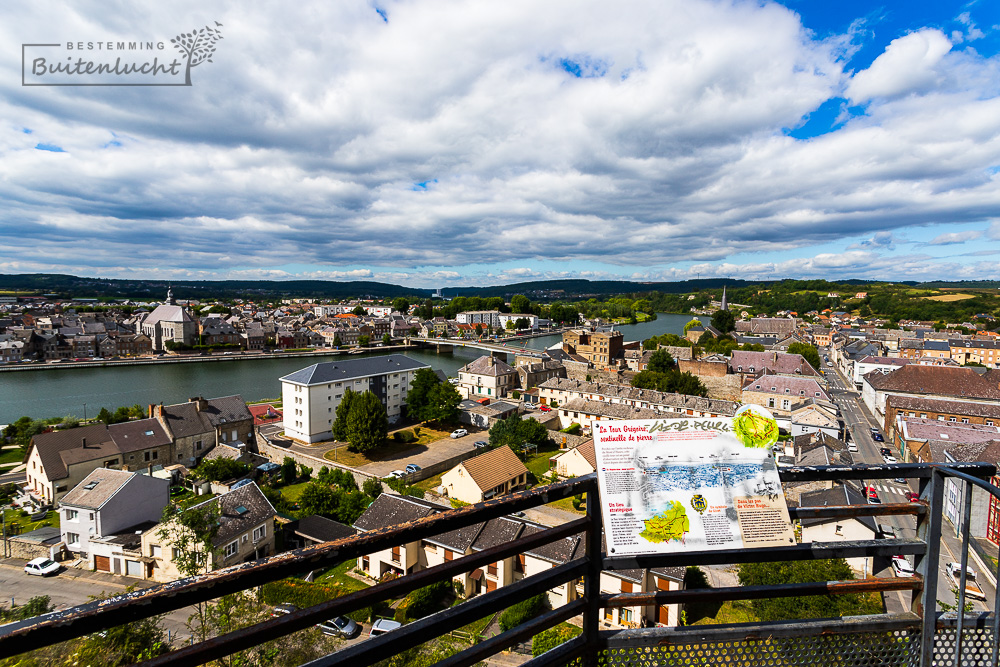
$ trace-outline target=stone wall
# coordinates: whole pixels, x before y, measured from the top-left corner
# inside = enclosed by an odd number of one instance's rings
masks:
[[[610,371],[600,370],[577,363],[565,363],[568,379],[576,380],[628,385],[635,373],[628,371]]]
[[[324,465],[330,469],[337,468],[352,473],[360,489],[366,480],[373,478],[377,479],[377,476],[339,463],[276,446],[269,443],[263,438],[257,438],[257,446],[260,454],[265,456],[271,461],[281,465],[285,456],[291,457],[298,464],[302,464],[313,469],[315,475]]]
[[[732,374],[722,376],[698,376],[699,380],[703,383],[708,391],[709,398],[733,401],[742,401],[742,374]]]
[[[709,362],[698,360],[678,360],[678,367],[681,372],[689,372],[697,376],[720,377],[725,376],[728,372],[728,365],[717,362]]]
[[[28,540],[23,540],[16,537],[11,538],[7,538],[6,551],[9,557],[30,560],[40,557],[51,558],[58,562],[68,560],[71,556],[70,552],[64,549],[53,549],[50,545]],[[1,550],[3,545],[0,545]]]

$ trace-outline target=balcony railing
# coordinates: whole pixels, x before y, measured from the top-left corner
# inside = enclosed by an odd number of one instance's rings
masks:
[[[792,519],[902,515],[916,516],[917,538],[797,544],[784,547],[609,557],[602,553],[601,522],[596,476],[592,475],[507,496],[354,537],[313,546],[0,627],[0,655],[11,656],[321,568],[582,493],[587,493],[587,516],[305,609],[163,654],[145,665],[197,665],[279,638],[335,616],[400,597],[429,584],[451,578],[581,532],[587,537],[584,555],[378,636],[348,646],[309,665],[368,665],[414,647],[550,589],[582,579],[584,595],[515,628],[474,645],[439,663],[451,667],[471,665],[568,619],[581,615],[583,634],[528,662],[533,667],[556,665],[866,665],[877,666],[998,665],[998,599],[992,601],[993,613],[963,614],[938,612],[936,603],[945,480],[950,477],[964,483],[961,567],[967,569],[973,487],[1000,499],[1000,489],[986,482],[997,470],[990,464],[906,464],[848,467],[841,466],[782,468],[783,482],[866,480],[906,477],[918,481],[921,501],[911,503],[790,508]],[[915,577],[689,590],[600,594],[601,571],[672,566],[725,564],[899,555],[915,556]],[[911,608],[902,613],[761,623],[600,630],[602,608],[887,591],[913,591]],[[966,603],[964,573],[959,588],[958,610]]]

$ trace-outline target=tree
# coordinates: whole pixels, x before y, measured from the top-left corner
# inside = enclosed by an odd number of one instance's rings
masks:
[[[363,306],[358,305],[350,312],[354,315],[360,318],[366,316],[367,312]]]
[[[528,319],[523,317],[515,319],[514,325],[515,329],[519,330],[523,330],[529,328],[529,324],[530,324]]]
[[[370,335],[360,335],[358,341],[359,346],[364,347],[370,344]]]
[[[785,598],[768,598],[751,601],[753,609],[762,622],[786,619],[832,617],[881,613],[881,602],[866,594],[847,594]],[[853,580],[856,576],[843,558],[837,559],[809,561],[796,561],[772,563],[745,563],[738,566],[738,577],[741,586],[754,586],[823,581]]]
[[[347,441],[347,422],[351,407],[357,395],[352,389],[347,388],[344,393],[342,398],[336,409],[334,422],[331,427],[332,434],[335,439],[339,441]]]
[[[735,317],[732,312],[725,310],[717,310],[712,316],[712,326],[714,327],[724,334],[734,331],[736,329],[735,322]]]
[[[369,478],[364,483],[362,487],[363,492],[365,495],[375,499],[384,491],[380,480],[373,478]]]
[[[281,476],[282,482],[286,485],[294,483],[296,479],[296,463],[291,457],[285,456],[281,466]]]
[[[431,403],[433,390],[442,382],[431,368],[422,368],[415,371],[407,396],[407,412],[410,418],[424,421],[425,408]]]
[[[108,425],[114,423],[113,419],[114,419],[113,415],[106,407],[102,407],[97,416],[96,419]]]
[[[365,391],[353,401],[347,421],[347,438],[352,449],[363,453],[370,451],[383,443],[388,433],[388,421],[385,408],[380,400],[371,391]]]
[[[524,314],[531,312],[531,303],[527,296],[518,294],[512,296],[510,301],[511,313]]]
[[[676,364],[671,354],[665,349],[656,349],[651,356],[647,365],[647,369],[654,372],[666,373],[674,369]]]
[[[162,626],[163,615],[156,616],[114,626],[98,634],[91,634],[84,637],[74,652],[73,657],[74,664],[91,665],[105,665],[111,667],[122,665],[129,665],[149,660],[168,651],[169,647],[166,641],[166,634]],[[102,595],[93,599],[107,599]],[[129,587],[126,592],[131,592],[135,588]]]
[[[789,345],[788,350],[788,354],[800,354],[814,369],[819,370],[821,364],[819,354],[815,346],[800,342],[796,342]]]
[[[461,403],[462,398],[456,387],[450,383],[440,382],[432,392],[431,399],[427,407],[431,420],[447,423],[456,422],[460,414],[459,404]]]
[[[632,380],[632,387],[697,396],[707,397],[707,389],[698,377],[688,372],[681,372],[675,368],[668,372],[662,373],[648,370],[637,373]]]
[[[570,627],[558,626],[542,631],[533,637],[531,647],[533,657],[537,657],[550,650],[568,641],[581,634],[582,629],[571,626]]]
[[[383,346],[390,346],[392,343],[392,337],[389,333],[385,333],[382,338],[382,342]]]
[[[407,314],[410,306],[408,299],[401,297],[396,297],[392,302],[392,307],[393,311],[402,313],[403,315]]]
[[[482,336],[483,332],[483,328],[481,323],[477,323],[474,328],[476,336],[478,337]]]
[[[691,328],[696,327],[701,327],[702,323],[699,319],[695,318],[690,321],[685,325],[683,329],[685,336]]]
[[[172,561],[182,576],[188,577],[206,573],[212,569],[215,561],[213,557],[217,552],[214,542],[220,526],[220,515],[218,502],[206,502],[183,511],[177,511],[171,504],[165,507],[157,534],[159,539],[170,544],[172,551]],[[205,641],[210,635],[206,604],[202,602],[195,605],[195,610],[188,620],[188,628],[199,641]]]
[[[338,348],[343,345],[342,341],[339,335],[340,334],[335,334],[333,340],[333,346]]]
[[[523,419],[518,414],[505,419],[497,421],[489,431],[489,442],[492,447],[507,446],[518,452],[523,444],[529,444],[542,445],[549,440],[549,430],[534,418]]]
[[[433,319],[434,315],[434,307],[432,299],[426,299],[423,307],[423,311],[421,317],[426,320]]]
[[[326,515],[331,515],[335,514],[340,503],[339,493],[342,493],[328,485],[318,481],[310,481],[304,488],[299,498],[299,506],[305,515],[317,514]]]
[[[250,472],[250,465],[231,459],[220,457],[212,459],[205,459],[194,469],[193,473],[196,478],[212,481],[224,481],[229,480],[243,476]]]

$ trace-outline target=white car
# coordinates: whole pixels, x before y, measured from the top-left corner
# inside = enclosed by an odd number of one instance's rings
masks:
[[[895,457],[890,455],[891,456],[885,456],[883,461],[887,464],[894,464],[898,462],[896,458]]]
[[[897,577],[910,577],[914,576],[914,570],[912,565],[908,562],[904,556],[898,555],[892,557],[892,567],[894,572]]]
[[[59,564],[47,558],[40,557],[32,560],[26,564],[24,569],[26,573],[30,575],[45,576],[55,574],[63,568]]]
[[[465,429],[457,429],[450,434],[450,438],[454,439],[466,436],[468,435],[468,431]]]

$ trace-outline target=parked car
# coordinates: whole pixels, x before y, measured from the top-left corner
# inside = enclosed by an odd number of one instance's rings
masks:
[[[881,434],[877,432],[873,432],[872,434],[872,438],[877,442],[884,442],[884,438]]]
[[[877,531],[876,538],[887,539],[895,539],[895,529],[887,523],[878,522],[876,523]]]
[[[278,617],[293,613],[299,609],[296,605],[289,603],[282,603],[277,605],[272,609],[271,614],[272,617]]]
[[[406,473],[401,470],[394,470],[388,475],[383,478],[386,479],[399,479],[405,477]]]
[[[486,441],[477,441],[474,443],[474,447],[478,449],[486,449],[489,447],[489,443]]]
[[[24,570],[28,575],[46,576],[53,575],[59,572],[62,568],[62,566],[48,558],[43,557],[39,557],[30,561],[25,565]]]
[[[465,429],[457,429],[450,434],[450,437],[454,439],[466,436],[468,435],[468,431]]]
[[[916,492],[911,491],[904,494],[909,502],[918,502],[920,498]]]
[[[411,474],[417,472],[421,470],[421,466],[414,464],[408,464],[405,468],[405,474]]]
[[[546,405],[539,405],[538,409],[543,412],[547,412],[552,411],[550,407]]]
[[[316,625],[324,635],[335,636],[350,639],[359,635],[361,631],[361,626],[352,619],[344,616],[339,616]]]
[[[912,565],[908,562],[904,556],[900,555],[892,556],[892,566],[894,573],[897,577],[910,577],[914,576],[914,570]]]
[[[865,492],[868,504],[881,504],[881,502],[876,489],[870,486],[865,488]]]
[[[892,455],[892,450],[886,447],[883,447],[879,449],[881,455],[883,456],[887,456]]]
[[[888,455],[889,456],[884,456],[884,462],[887,464],[894,464],[898,462],[896,458],[894,456]]]
[[[369,633],[369,637],[377,636],[398,628],[403,624],[399,622],[391,619],[379,618],[373,624]]]

